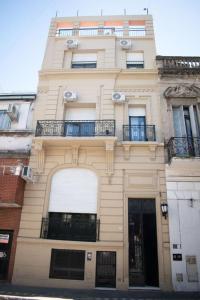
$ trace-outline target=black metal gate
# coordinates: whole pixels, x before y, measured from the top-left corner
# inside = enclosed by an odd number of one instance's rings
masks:
[[[115,288],[116,286],[116,252],[106,251],[97,251],[96,258],[96,287]]]
[[[151,286],[158,287],[158,266],[157,245],[156,224],[156,220],[155,199],[129,199],[128,206],[129,237],[129,286]]]
[[[10,255],[12,243],[13,233],[13,231],[1,230],[0,231],[0,280],[7,280],[8,278],[8,272]]]

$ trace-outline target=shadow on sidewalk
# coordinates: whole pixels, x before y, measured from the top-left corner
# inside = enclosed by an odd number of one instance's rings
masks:
[[[126,291],[112,290],[86,289],[82,290],[78,289],[51,288],[13,285],[8,283],[0,283],[0,299],[25,299],[34,299],[42,299],[43,297],[76,300],[87,300],[98,299],[96,300],[105,299],[121,300],[130,299],[149,299],[147,300],[156,299],[161,299],[165,300],[172,299],[181,299],[179,300],[192,299],[190,300],[196,299],[200,300],[200,292],[167,292],[148,290],[130,290]],[[7,297],[11,295],[13,297]]]

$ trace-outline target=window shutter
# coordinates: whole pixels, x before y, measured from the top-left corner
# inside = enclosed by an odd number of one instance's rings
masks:
[[[70,168],[61,170],[54,174],[52,180],[50,197],[49,208],[49,212],[56,212],[85,213],[96,213],[97,209],[97,178],[95,173],[89,170],[85,169],[75,168],[76,169]]]
[[[144,116],[146,115],[145,108],[143,107],[130,107],[129,110],[129,116]]]
[[[74,52],[72,61],[75,62],[86,62],[97,61],[97,54],[95,53],[75,53]]]
[[[88,120],[95,120],[96,115],[96,111],[95,108],[67,108],[66,115],[66,120],[83,120],[81,121]]]
[[[144,60],[143,55],[143,53],[131,52],[133,53],[127,53],[127,61],[143,61]]]

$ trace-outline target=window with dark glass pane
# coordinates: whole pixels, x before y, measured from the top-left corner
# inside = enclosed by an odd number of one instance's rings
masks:
[[[52,249],[51,256],[50,272],[49,277],[52,278],[78,280],[84,280],[85,255],[85,251],[81,250],[74,250],[56,249]]]

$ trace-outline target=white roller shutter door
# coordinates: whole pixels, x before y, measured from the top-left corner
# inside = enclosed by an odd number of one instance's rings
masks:
[[[53,176],[52,180],[50,196],[49,208],[49,212],[82,213],[97,213],[97,177],[95,173],[90,170],[77,168],[70,168],[68,169],[64,169],[59,171]]]
[[[66,115],[65,119],[68,120],[95,120],[96,118],[96,112],[95,108],[67,108],[66,113]]]

